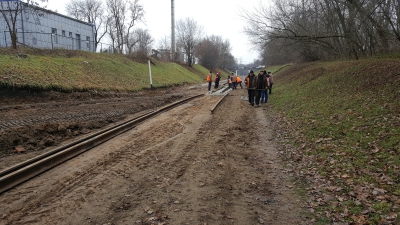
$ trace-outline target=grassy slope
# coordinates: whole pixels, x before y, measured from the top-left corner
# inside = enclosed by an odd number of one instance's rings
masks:
[[[320,192],[313,190],[309,191],[315,200],[310,206],[316,210],[319,223],[323,224],[335,221],[353,221],[363,224],[368,220],[372,225],[384,220],[381,216],[399,212],[400,200],[400,76],[400,58],[394,58],[304,64],[291,66],[276,74],[273,93],[270,100],[272,115],[279,125],[279,134],[289,139],[294,148],[286,147],[286,153],[290,159],[294,161],[301,177],[306,177]],[[277,69],[271,68],[272,72]]]
[[[200,75],[203,79],[204,80],[206,80],[207,75],[209,74],[209,70],[200,65],[196,64],[197,65],[193,65],[193,68],[200,72],[201,72]],[[221,78],[224,79],[225,79],[232,73],[226,70],[217,68],[217,69],[212,70],[213,72],[213,76],[214,78],[217,72],[221,72]]]
[[[141,89],[150,87],[148,65],[135,62],[121,55],[105,54],[60,50],[56,51],[44,50],[35,50],[27,53],[29,57],[25,58],[16,57],[15,54],[0,54],[0,84],[3,86],[18,86],[44,90],[78,91],[84,90],[125,91],[136,91]],[[177,85],[187,83],[197,83],[202,82],[202,78],[194,71],[190,71],[184,67],[174,63],[167,63],[151,60],[156,64],[152,66],[153,87],[159,87]],[[200,65],[196,65],[196,69],[205,70]]]

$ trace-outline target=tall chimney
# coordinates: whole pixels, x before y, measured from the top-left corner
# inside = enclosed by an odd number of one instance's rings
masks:
[[[171,60],[174,61],[175,61],[175,29],[175,13],[174,0],[171,0]]]

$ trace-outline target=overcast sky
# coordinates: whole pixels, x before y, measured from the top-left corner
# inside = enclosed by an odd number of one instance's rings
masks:
[[[243,32],[243,27],[247,24],[239,15],[240,8],[253,11],[260,3],[265,4],[269,4],[269,0],[175,0],[175,20],[183,19],[187,17],[193,18],[200,25],[204,28],[204,35],[216,35],[221,36],[225,39],[229,39],[232,47],[232,54],[243,63],[251,63],[260,56],[257,51],[251,51],[251,46],[246,35]],[[146,24],[141,26],[147,28],[150,32],[155,41],[152,48],[157,48],[159,40],[163,37],[170,35],[171,29],[171,0],[141,0],[139,1],[144,7]],[[47,9],[66,15],[65,6],[71,0],[49,0]]]

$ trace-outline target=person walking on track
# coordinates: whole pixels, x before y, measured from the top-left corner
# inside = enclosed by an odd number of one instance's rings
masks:
[[[240,85],[241,89],[243,89],[241,77],[240,79],[240,76],[237,76],[237,85]]]
[[[272,88],[274,80],[273,75],[270,70],[269,72],[268,70],[267,76],[269,79],[269,94],[272,94]]]
[[[253,71],[251,70],[248,76],[247,76],[245,81],[248,92],[248,96],[249,104],[253,106],[254,106],[254,101],[256,90],[256,76],[255,76]]]
[[[221,77],[220,72],[217,72],[214,82],[215,84],[214,88],[217,89],[219,86],[220,79]]]
[[[231,75],[232,85],[232,89],[235,90],[237,85],[237,77],[232,71]]]
[[[232,81],[231,76],[228,75],[228,80],[227,81],[229,88],[232,88],[233,89],[232,85]]]
[[[212,71],[210,71],[210,72],[207,76],[206,80],[208,83],[208,91],[211,92],[212,80]]]
[[[265,74],[265,71],[260,71],[256,78],[256,83],[255,85],[257,89],[256,98],[255,103],[256,101],[256,106],[259,107],[260,101],[260,98],[262,101],[260,102],[264,103],[266,103],[268,100],[268,94],[266,90],[268,89],[269,85],[269,81]]]

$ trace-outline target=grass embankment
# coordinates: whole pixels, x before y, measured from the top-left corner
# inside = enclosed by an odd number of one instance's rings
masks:
[[[284,153],[292,161],[293,171],[309,182],[308,189],[312,199],[308,206],[318,219],[316,224],[326,224],[339,221],[355,222],[352,224],[377,224],[394,219],[399,211],[400,201],[400,63],[400,57],[376,59],[303,64],[291,66],[276,74],[273,93],[270,97],[271,115],[277,122],[277,134],[290,141],[284,144]]]
[[[4,48],[3,54],[0,54],[0,86],[4,88],[15,87],[23,89],[44,91],[48,90],[63,91],[85,91],[89,90],[108,91],[136,91],[150,87],[150,81],[147,63],[139,63],[132,60],[123,55],[92,53],[88,52],[64,50],[35,50],[25,49],[23,52],[27,54],[27,58],[19,57],[13,52]],[[202,83],[208,73],[201,73],[206,69],[199,65],[190,69],[175,63],[170,63],[162,62],[152,59],[153,64],[151,66],[152,73],[153,87],[163,87],[186,84],[187,83]]]
[[[204,79],[204,81],[205,81],[208,74],[209,74],[210,70],[209,70],[202,66],[198,64],[196,64],[192,66],[192,70],[195,70],[193,71]],[[221,74],[221,78],[224,79],[228,77],[231,73],[230,71],[223,69],[217,69],[219,68],[211,70],[213,73],[213,78],[215,78],[215,74],[216,76],[217,72],[220,72]]]

